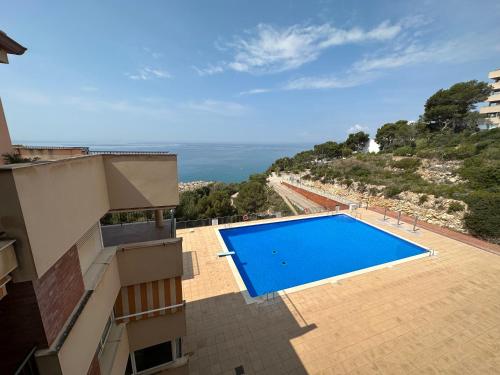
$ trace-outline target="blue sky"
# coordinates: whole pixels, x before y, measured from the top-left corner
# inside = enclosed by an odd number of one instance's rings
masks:
[[[349,131],[361,129],[373,134],[382,123],[402,119],[416,120],[422,112],[425,99],[438,89],[460,81],[474,79],[487,80],[487,72],[500,66],[500,4],[499,0],[383,1],[310,1],[267,0],[263,1],[54,1],[47,2],[18,0],[4,3],[0,15],[0,28],[29,49],[24,56],[11,58],[11,65],[0,66],[0,92],[13,141],[102,143],[157,142],[227,142],[304,143],[344,139]]]

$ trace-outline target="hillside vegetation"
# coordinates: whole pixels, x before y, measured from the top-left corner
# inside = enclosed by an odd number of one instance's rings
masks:
[[[214,183],[207,186],[190,191],[182,192],[180,196],[180,204],[176,211],[176,218],[179,220],[193,220],[237,215],[241,215],[249,213],[261,213],[267,211],[279,211],[289,213],[289,208],[278,194],[271,188],[267,186],[267,176],[264,174],[255,174],[250,176],[248,180],[241,183],[226,184],[224,183]]]
[[[446,208],[448,212],[467,210],[463,216],[465,227],[471,234],[498,243],[500,239],[500,128],[481,132],[478,125],[487,121],[474,111],[475,104],[485,100],[491,90],[485,82],[469,81],[454,85],[448,89],[440,90],[430,97],[425,104],[424,113],[418,121],[412,123],[402,120],[382,125],[377,131],[375,139],[382,151],[377,154],[360,152],[368,142],[368,135],[362,132],[349,135],[345,142],[339,143],[330,141],[317,145],[312,149],[301,152],[290,158],[282,158],[275,161],[267,172],[298,174],[307,179],[327,184],[337,184],[347,188],[354,183],[357,189],[371,195],[398,199],[404,191],[420,194],[423,204],[429,195],[453,199],[465,203],[455,202]],[[437,165],[453,166],[447,172],[447,178],[439,179],[430,178],[428,171]]]

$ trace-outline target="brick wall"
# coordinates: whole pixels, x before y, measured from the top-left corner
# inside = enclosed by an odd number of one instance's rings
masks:
[[[34,288],[43,325],[48,344],[50,346],[82,296],[84,292],[84,285],[76,246],[73,246],[39,279],[33,282]]]
[[[332,210],[338,205],[340,210],[344,210],[349,208],[347,205],[333,200],[312,192],[306,190],[287,183],[282,181],[282,184],[298,193],[302,195],[311,201],[318,204],[323,207],[327,209]]]
[[[47,342],[38,306],[35,292],[31,281],[16,283],[9,282],[7,285],[8,294],[0,302],[0,374],[12,374],[19,365],[34,346],[41,348],[47,347]]]

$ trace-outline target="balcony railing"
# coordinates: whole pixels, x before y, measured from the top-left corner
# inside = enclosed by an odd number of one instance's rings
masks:
[[[132,314],[125,315],[117,317],[115,317],[115,322],[119,323],[123,322],[123,320],[142,316],[156,313],[185,307],[186,303],[185,299],[182,303],[163,307],[155,309],[140,312]]]
[[[166,151],[122,151],[102,150],[93,150],[88,152],[89,154],[98,155],[96,154],[105,155],[172,155],[170,152]]]

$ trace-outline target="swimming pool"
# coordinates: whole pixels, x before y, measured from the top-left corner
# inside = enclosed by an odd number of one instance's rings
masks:
[[[235,252],[231,257],[250,296],[254,297],[362,270],[392,262],[428,254],[428,250],[363,222],[345,214],[334,215],[244,226],[218,230],[228,251]]]

